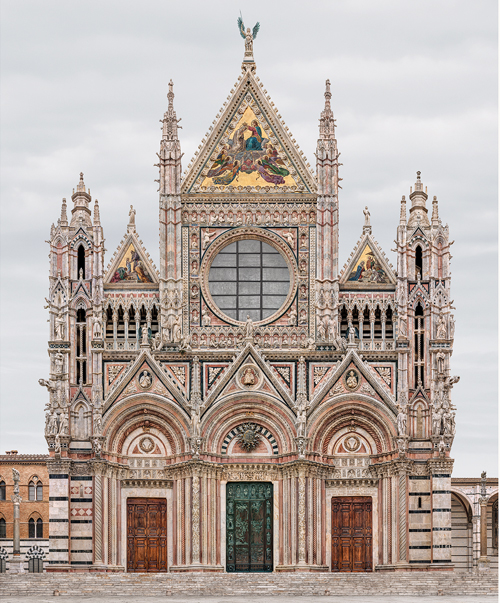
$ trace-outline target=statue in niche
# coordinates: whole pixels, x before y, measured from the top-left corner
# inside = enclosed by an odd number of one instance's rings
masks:
[[[440,312],[437,323],[436,330],[436,339],[446,339],[446,321],[444,316],[442,312]]]
[[[357,388],[359,381],[358,377],[355,371],[354,370],[350,370],[347,376],[346,380],[346,384],[349,389],[353,390]]]
[[[93,335],[94,339],[100,339],[102,336],[102,320],[97,314],[92,317],[93,329]]]
[[[307,419],[306,414],[306,410],[304,406],[300,407],[297,407],[297,417],[296,421],[297,437],[305,437],[306,433],[306,423]]]
[[[54,373],[57,374],[62,374],[63,372],[64,358],[63,354],[59,353],[56,353],[54,357]]]
[[[141,341],[141,345],[149,345],[149,337],[147,324],[142,327]]]
[[[172,339],[174,343],[178,343],[181,341],[182,337],[182,333],[180,321],[180,317],[177,315],[174,320],[172,330]]]
[[[288,318],[288,326],[296,326],[297,320],[297,311],[294,305],[291,306]]]
[[[444,372],[444,368],[445,354],[441,351],[436,354],[437,366],[438,374],[443,374]]]
[[[324,341],[326,340],[326,335],[325,326],[324,324],[321,316],[317,316],[317,331],[319,340]]]
[[[437,408],[433,410],[432,423],[432,431],[434,436],[438,436],[441,435],[442,415],[443,414],[441,408]]]
[[[96,415],[94,416],[93,427],[93,433],[96,435],[101,435],[102,427],[102,422],[101,417],[100,415]]]
[[[203,307],[202,312],[202,326],[205,327],[209,327],[211,324],[211,320],[210,315],[206,307]]]
[[[405,411],[401,406],[399,403],[397,406],[398,409],[397,422],[398,435],[402,436],[406,435],[407,423],[407,415]]]
[[[325,320],[327,328],[327,338],[329,342],[334,342],[336,337],[336,322],[333,317],[334,316],[328,316],[328,314]]]
[[[63,341],[65,336],[65,320],[64,315],[61,308],[59,309],[57,314],[55,318],[55,339],[59,341]]]

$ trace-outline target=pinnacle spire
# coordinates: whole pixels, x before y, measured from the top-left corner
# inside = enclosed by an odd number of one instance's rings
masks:
[[[434,226],[438,226],[440,222],[439,216],[438,205],[438,201],[437,196],[433,196],[432,209],[432,225]]]
[[[424,191],[423,184],[421,180],[421,172],[417,170],[417,178],[414,186],[414,190],[411,190],[409,197],[412,203],[410,210],[410,217],[408,225],[413,227],[417,225],[425,227],[429,227],[428,211],[426,207],[426,201],[428,197],[427,193]]]
[[[100,226],[100,213],[98,201],[99,200],[95,199],[94,212],[93,214],[94,226]]]
[[[67,198],[63,198],[62,201],[60,222],[61,226],[68,226],[67,208],[66,199]]]
[[[330,86],[330,80],[326,80],[325,93],[324,92],[325,101],[325,105],[320,117],[320,138],[326,139],[335,137],[335,122],[332,110],[330,101],[332,96]]]
[[[401,201],[400,221],[400,225],[406,225],[406,199],[404,195],[403,194]]]
[[[182,128],[177,124],[181,121],[177,118],[173,103],[175,96],[173,90],[173,82],[171,79],[169,83],[169,91],[167,95],[168,103],[168,107],[165,113],[162,121],[163,125],[162,140],[178,140],[178,128]]]
[[[80,172],[80,178],[76,188],[72,195],[72,199],[74,204],[72,211],[71,227],[75,227],[79,224],[84,224],[87,226],[91,226],[91,217],[90,219],[91,212],[89,208],[89,204],[91,200],[90,191],[86,191],[84,180],[83,176],[84,176],[83,172]]]

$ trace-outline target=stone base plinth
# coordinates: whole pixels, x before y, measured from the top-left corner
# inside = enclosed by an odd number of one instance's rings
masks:
[[[24,564],[24,562],[20,556],[13,556],[10,560],[8,573],[11,574],[21,574],[25,573]]]
[[[477,565],[477,569],[480,571],[489,570],[490,568],[490,562],[489,558],[485,557],[480,557],[478,560]]]

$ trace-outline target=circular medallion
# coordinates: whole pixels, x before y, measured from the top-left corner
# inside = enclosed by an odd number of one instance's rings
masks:
[[[263,380],[263,376],[261,372],[255,365],[251,364],[247,364],[242,367],[239,371],[237,375],[237,382],[239,386],[243,389],[248,390],[253,390],[259,388],[262,384]]]
[[[143,370],[139,375],[138,380],[139,384],[142,389],[149,389],[152,385],[153,382],[152,377],[150,372],[146,370]]]
[[[360,383],[360,378],[358,372],[351,369],[347,371],[344,377],[344,383],[346,388],[350,391],[354,391],[359,387]]]
[[[244,449],[249,452],[255,449],[258,445],[261,438],[260,434],[258,432],[258,426],[252,423],[246,423],[241,425],[237,428],[238,432],[237,436],[237,440],[240,446]]]
[[[154,441],[149,437],[145,437],[141,439],[139,443],[139,447],[143,452],[148,453],[152,452],[152,451],[155,447]]]
[[[353,452],[357,451],[360,447],[360,441],[358,437],[352,434],[350,434],[344,439],[343,444],[344,449],[349,452]]]

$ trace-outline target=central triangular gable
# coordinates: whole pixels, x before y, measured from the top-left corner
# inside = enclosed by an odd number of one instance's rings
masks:
[[[290,137],[274,106],[262,91],[262,86],[249,71],[240,80],[228,103],[201,149],[190,166],[182,186],[182,192],[189,194],[196,193],[200,194],[227,192],[267,192],[314,193],[315,189],[314,179],[295,142]]]

